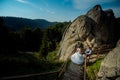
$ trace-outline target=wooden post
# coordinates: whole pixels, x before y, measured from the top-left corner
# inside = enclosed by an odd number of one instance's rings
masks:
[[[84,67],[84,80],[86,80],[86,56],[85,54],[85,58]]]

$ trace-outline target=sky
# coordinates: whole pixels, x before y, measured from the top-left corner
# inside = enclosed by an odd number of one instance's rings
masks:
[[[95,6],[96,4],[100,4],[101,5],[103,10],[109,9],[113,9],[113,10],[115,17],[120,17],[120,0],[0,0],[0,16],[9,16],[20,17],[34,19],[45,19],[52,22],[57,21],[57,22],[72,21],[79,16],[82,15],[86,14],[88,10],[89,10]]]

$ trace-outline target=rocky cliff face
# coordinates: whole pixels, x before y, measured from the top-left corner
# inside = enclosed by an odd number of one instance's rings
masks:
[[[77,18],[68,26],[63,35],[62,40],[60,44],[60,47],[58,55],[59,55],[60,60],[65,60],[67,57],[73,50],[75,46],[75,45],[82,44],[83,44],[84,49],[85,48],[89,46],[94,48],[97,47],[98,47],[104,44],[115,44],[115,43],[118,39],[119,36],[116,36],[118,28],[116,25],[116,22],[113,11],[111,9],[109,10],[103,11],[100,5],[97,5],[94,7],[89,11],[88,11],[86,15],[79,16],[78,18]]]
[[[115,48],[111,51],[110,51],[101,64],[100,71],[99,69],[98,76],[98,80],[120,80],[120,39],[117,44],[116,48]]]

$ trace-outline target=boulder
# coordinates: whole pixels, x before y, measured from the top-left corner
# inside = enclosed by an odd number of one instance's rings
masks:
[[[68,56],[74,49],[76,45],[82,44],[84,48],[87,48],[88,46],[93,48],[93,49],[100,46],[104,44],[113,45],[115,44],[118,39],[118,37],[116,37],[116,35],[118,31],[115,30],[118,30],[115,24],[116,22],[113,11],[111,9],[104,11],[102,9],[100,5],[97,5],[94,7],[89,11],[88,11],[86,15],[82,15],[78,17],[69,25],[68,26],[65,31],[63,35],[62,39],[60,43],[60,48],[58,54],[59,59],[62,60],[66,60]]]
[[[100,69],[98,73],[98,80],[120,80],[120,39],[117,44],[116,48],[115,48],[111,51],[110,51],[103,61],[102,61]]]

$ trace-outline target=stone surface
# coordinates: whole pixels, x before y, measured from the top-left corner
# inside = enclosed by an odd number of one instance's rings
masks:
[[[116,46],[116,48],[115,48],[111,51],[110,51],[101,64],[100,71],[99,69],[98,76],[98,80],[108,80],[106,79],[111,80],[120,80],[120,40],[119,40]]]
[[[114,14],[112,10],[111,9],[104,11],[102,9],[100,5],[97,5],[94,7],[89,11],[88,11],[86,15],[83,15],[76,18],[66,29],[63,35],[62,39],[60,43],[60,48],[58,54],[60,60],[66,60],[69,54],[73,51],[76,44],[83,44],[84,49],[85,48],[89,46],[93,48],[94,49],[95,47],[99,47],[104,44],[115,44],[118,39],[118,36],[116,35],[118,31],[116,30],[118,30],[115,24],[116,23],[115,20]]]

